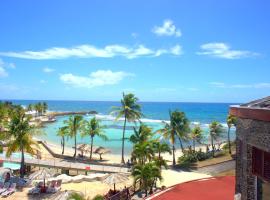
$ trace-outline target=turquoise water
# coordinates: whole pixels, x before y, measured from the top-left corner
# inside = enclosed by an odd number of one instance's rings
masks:
[[[229,106],[235,103],[185,103],[163,102],[141,102],[142,110],[144,115],[143,122],[149,126],[155,131],[163,127],[164,125],[163,121],[169,119],[169,110],[173,110],[177,109],[185,112],[189,120],[194,124],[200,124],[204,131],[205,138],[204,139],[206,143],[209,140],[208,135],[208,124],[215,120],[221,122],[226,128],[226,118],[228,114]],[[101,121],[102,124],[107,126],[104,130],[110,140],[104,141],[96,137],[94,140],[94,145],[107,147],[113,151],[111,152],[118,154],[121,150],[121,142],[123,121],[121,120],[117,122],[109,115],[112,106],[118,106],[119,102],[86,101],[85,101],[46,101],[48,104],[49,110],[54,111],[96,111],[100,114],[96,115]],[[59,127],[63,126],[63,121],[69,117],[67,115],[62,117],[57,117],[57,122],[49,124],[43,129],[46,135],[40,136],[42,140],[47,140],[60,145],[60,138],[56,136],[57,131]],[[32,104],[39,101],[23,100],[13,100],[14,103],[27,106],[30,102]],[[126,139],[133,133],[133,123],[127,123]],[[91,142],[89,137],[82,138],[78,133],[78,143],[87,143]],[[132,147],[131,143],[127,139],[125,144],[126,148],[126,152],[130,152]],[[74,143],[73,139],[69,139],[67,142],[68,147],[72,147]],[[226,136],[226,131],[224,128],[224,135],[222,140],[225,140]],[[85,116],[85,120],[89,120],[92,116]],[[232,139],[234,136],[232,132]]]
[[[20,169],[20,164],[12,163],[8,162],[4,162],[3,165],[3,167],[13,169],[11,170],[16,170]],[[16,158],[21,158],[21,154],[19,153],[13,153],[11,156],[11,157]],[[32,158],[32,156],[27,154],[25,154],[25,158]],[[4,152],[0,154],[0,156],[4,156],[3,157],[5,156],[5,152]]]

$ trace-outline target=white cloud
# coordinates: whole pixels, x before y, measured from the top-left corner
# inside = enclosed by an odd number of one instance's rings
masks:
[[[228,44],[224,43],[207,43],[200,46],[201,50],[201,51],[196,53],[199,55],[207,55],[220,58],[231,59],[238,59],[248,57],[252,57],[257,55],[259,54],[254,52],[243,50],[232,50],[230,46]]]
[[[43,84],[47,83],[48,82],[44,80],[40,80],[40,83]]]
[[[222,88],[231,88],[246,89],[244,88],[248,89],[252,89],[251,88],[255,89],[266,88],[270,88],[270,83],[262,83],[246,84],[227,84],[220,82],[210,82],[212,83],[208,83],[215,87]]]
[[[0,66],[0,77],[7,77],[8,75],[8,74],[4,68],[5,67]]]
[[[45,67],[44,69],[43,67],[43,72],[48,73],[54,72],[56,70],[51,68]]]
[[[152,49],[148,48],[143,45],[138,45],[134,47],[129,47],[122,45],[115,45],[108,45],[103,48],[99,48],[92,45],[82,45],[69,48],[58,47],[54,47],[40,51],[34,51],[12,52],[0,52],[0,55],[10,57],[41,60],[46,59],[63,59],[71,57],[88,58],[95,57],[106,58],[110,58],[118,56],[122,56],[131,59],[139,57],[152,56],[159,56],[165,54],[180,55],[178,49],[174,49],[181,46],[177,45],[171,49]]]
[[[152,32],[159,36],[171,36],[180,37],[182,34],[180,30],[181,29],[177,29],[172,20],[166,20],[164,21],[162,26],[155,26],[152,31],[154,31]]]
[[[91,88],[100,86],[109,85],[113,85],[117,84],[126,77],[130,76],[134,76],[134,74],[123,72],[124,71],[113,72],[110,70],[97,70],[99,71],[93,72],[88,76],[79,76],[71,74],[72,73],[64,74],[60,75],[60,80],[66,84],[75,87]]]

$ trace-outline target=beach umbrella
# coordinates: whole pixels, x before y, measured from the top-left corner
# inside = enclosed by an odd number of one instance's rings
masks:
[[[102,160],[102,156],[101,158],[102,154],[108,153],[112,152],[108,149],[106,148],[99,146],[101,147],[97,147],[94,152],[95,153],[100,155],[100,160]]]
[[[115,190],[115,184],[121,183],[127,181],[128,179],[127,175],[122,173],[111,173],[113,174],[109,174],[102,182],[109,185],[114,185],[114,192]]]
[[[29,178],[31,181],[36,180],[42,180],[43,178],[44,184],[45,187],[45,179],[51,178],[53,177],[55,173],[52,171],[46,168],[44,168],[42,169],[37,171],[33,173],[29,176]]]

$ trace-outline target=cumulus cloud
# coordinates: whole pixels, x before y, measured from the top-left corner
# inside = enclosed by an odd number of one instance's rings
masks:
[[[222,88],[232,88],[245,89],[245,88],[249,89],[253,88],[254,89],[266,88],[270,88],[270,83],[261,83],[245,84],[227,84],[220,82],[210,82],[209,84],[215,87]]]
[[[181,29],[177,29],[172,20],[166,20],[164,21],[162,26],[155,26],[152,31],[154,33],[159,36],[171,36],[180,37],[182,34],[180,30]]]
[[[130,47],[123,45],[119,45],[108,45],[102,48],[99,48],[92,45],[82,45],[69,48],[58,47],[54,47],[39,51],[32,51],[12,52],[14,51],[8,52],[0,52],[0,55],[10,57],[29,59],[43,60],[48,59],[63,59],[71,57],[88,58],[96,57],[103,58],[110,58],[118,56],[122,56],[126,58],[131,59],[148,56],[160,56],[164,54],[180,55],[178,50],[174,51],[176,46],[178,48],[181,46],[177,45],[171,49],[151,49],[143,45],[138,45],[134,47]]]
[[[114,72],[110,70],[100,70],[93,72],[88,76],[82,76],[74,75],[70,73],[60,75],[60,80],[64,83],[71,86],[75,87],[90,88],[107,85],[113,85],[117,84],[126,77],[130,76],[134,76],[134,74],[129,73],[121,71],[115,72]]]
[[[43,68],[43,72],[48,73],[54,72],[56,70],[48,67],[44,67],[46,68]]]
[[[199,55],[207,55],[220,58],[231,59],[238,59],[248,57],[252,57],[257,55],[259,54],[254,52],[243,50],[233,50],[228,44],[224,43],[207,43],[200,46],[201,50],[201,51],[196,53]]]

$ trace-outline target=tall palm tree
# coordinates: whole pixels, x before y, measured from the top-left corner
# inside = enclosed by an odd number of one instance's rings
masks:
[[[191,132],[191,138],[193,142],[193,149],[195,152],[195,144],[196,142],[200,143],[202,138],[202,130],[200,126],[198,125],[194,127]]]
[[[33,109],[33,105],[31,104],[30,103],[27,107],[27,111],[32,111]]]
[[[140,181],[142,183],[141,185],[141,189],[145,191],[145,196],[149,195],[148,194],[148,190],[150,190],[151,191],[154,185],[156,180],[162,180],[161,171],[159,167],[153,162],[152,162],[141,165],[137,165],[133,168],[132,175],[134,178],[134,182]]]
[[[153,136],[152,129],[146,125],[144,124],[140,124],[139,130],[138,128],[137,130],[134,126],[134,134],[130,136],[130,140],[133,144],[142,143],[148,141]]]
[[[144,164],[148,161],[150,161],[154,158],[154,154],[155,154],[154,150],[152,146],[152,143],[148,141],[145,142],[139,143],[138,143],[133,146],[133,150],[131,154],[131,158],[133,163],[138,163],[143,165]]]
[[[237,118],[234,116],[230,114],[229,114],[227,118],[227,123],[228,129],[227,136],[229,151],[230,155],[231,153],[231,146],[230,135],[230,131],[231,127],[236,125]]]
[[[83,117],[80,115],[76,115],[74,116],[70,116],[69,119],[64,121],[64,122],[68,128],[69,135],[72,139],[74,136],[74,156],[72,157],[76,158],[77,152],[77,135],[78,131],[81,131],[83,126]]]
[[[118,120],[122,117],[124,117],[124,121],[122,139],[122,156],[121,163],[125,163],[124,156],[124,146],[125,136],[126,122],[135,122],[140,119],[142,115],[141,111],[141,107],[138,103],[138,99],[139,100],[135,95],[131,93],[125,95],[123,92],[123,99],[121,99],[121,106],[117,107],[113,107],[113,112],[112,110],[111,114],[116,115],[116,120]]]
[[[157,131],[162,134],[165,137],[163,138],[169,139],[171,144],[172,144],[173,166],[177,165],[176,164],[175,157],[175,143],[176,137],[178,137],[182,151],[184,151],[182,140],[186,140],[187,139],[188,127],[188,121],[183,113],[176,110],[177,111],[171,112],[170,110],[169,114],[170,118],[170,122],[165,124],[165,127]]]
[[[186,141],[188,138],[188,134],[190,130],[189,126],[189,122],[187,118],[186,117],[184,112],[181,112],[177,110],[174,110],[176,111],[170,113],[171,117],[170,117],[172,121],[172,125],[175,126],[176,133],[178,137],[180,145],[182,152],[184,152],[183,141]]]
[[[34,155],[36,150],[32,147],[36,146],[38,149],[38,144],[33,140],[33,136],[36,132],[34,127],[30,125],[29,126],[30,118],[30,117],[25,115],[25,111],[21,108],[17,108],[16,112],[13,112],[13,113],[10,120],[7,131],[10,137],[6,154],[7,157],[10,157],[13,152],[20,151],[21,153],[21,160],[20,175],[23,179],[24,175],[25,169],[24,152]]]
[[[57,136],[60,136],[61,138],[62,153],[62,155],[64,154],[65,142],[65,137],[68,137],[68,127],[66,126],[59,128],[57,132]]]
[[[210,135],[212,148],[212,154],[214,158],[215,154],[215,149],[214,140],[215,140],[220,136],[223,131],[222,129],[222,125],[218,122],[217,121],[213,121],[209,126]]]
[[[48,108],[48,104],[45,102],[43,102],[42,105],[42,113],[45,114],[47,112]]]
[[[162,159],[161,153],[165,153],[167,152],[171,154],[171,150],[168,144],[164,142],[156,141],[153,143],[153,146],[154,150],[157,154],[158,152],[157,163],[158,161],[158,166],[161,168],[162,165],[166,166],[166,162],[163,158]],[[165,163],[163,162],[165,161]]]
[[[90,136],[91,141],[90,146],[91,146],[90,151],[90,160],[92,160],[93,144],[94,138],[95,136],[99,137],[104,140],[108,140],[108,138],[103,130],[104,126],[102,126],[100,125],[100,121],[96,119],[96,116],[89,121],[84,121],[83,136]]]

